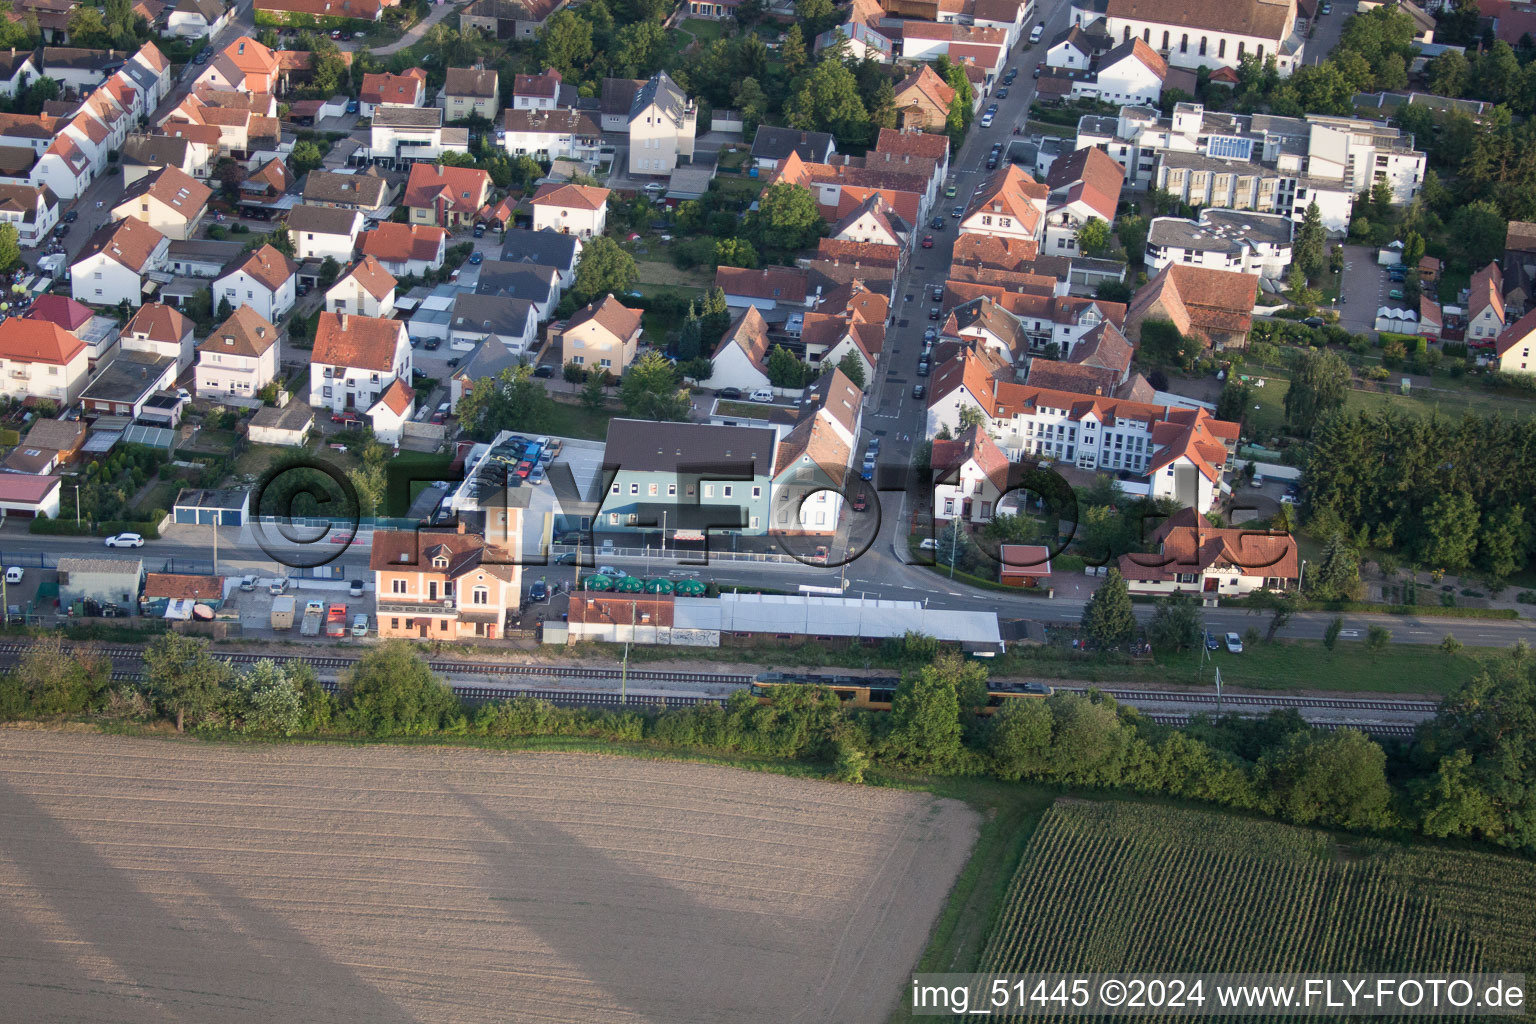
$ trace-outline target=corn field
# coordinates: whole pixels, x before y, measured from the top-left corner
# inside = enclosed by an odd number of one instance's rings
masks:
[[[1444,848],[1404,846],[1214,813],[1137,804],[1060,800],[1046,813],[1026,850],[981,961],[983,972],[1506,972],[1536,972],[1536,865],[1515,858]]]

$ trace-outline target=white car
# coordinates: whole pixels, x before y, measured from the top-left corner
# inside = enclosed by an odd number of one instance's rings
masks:
[[[127,547],[132,548],[143,547],[145,538],[136,533],[122,533],[106,538],[105,545],[111,548]]]
[[[749,398],[752,402],[763,403],[772,402],[774,398],[773,392],[768,389],[760,389],[752,391]]]
[[[658,182],[652,182],[645,185],[644,190],[653,193],[660,193],[665,191],[667,187],[665,184]]]
[[[17,566],[12,566],[5,569],[5,579],[6,583],[11,584],[21,583],[24,578],[24,568]]]
[[[1043,35],[1044,24],[1043,23],[1034,25],[1029,36],[1029,41],[1031,45],[1039,43]]]
[[[1238,654],[1243,653],[1243,646],[1242,641],[1238,633],[1234,632],[1229,632],[1225,634],[1225,644],[1229,653]]]

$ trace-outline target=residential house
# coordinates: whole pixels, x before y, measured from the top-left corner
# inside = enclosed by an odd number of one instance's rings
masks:
[[[419,225],[409,225],[385,222],[361,234],[358,247],[361,255],[374,257],[389,273],[398,278],[423,275],[442,266],[445,258],[448,232],[442,228]]]
[[[841,47],[846,59],[854,61],[872,60],[884,63],[892,62],[894,50],[891,31],[883,25],[886,14],[878,0],[852,0],[841,22],[816,36],[813,51],[818,54],[830,48]],[[699,4],[706,7],[710,4]]]
[[[74,403],[85,386],[88,376],[88,349],[85,343],[56,324],[48,321],[12,317],[0,322],[0,395],[17,400],[34,399],[51,401],[61,408]]]
[[[954,433],[962,428],[961,408],[985,428],[1012,462],[1026,458],[1055,460],[1085,470],[1117,473],[1126,492],[1167,499],[1208,512],[1217,501],[1238,440],[1239,424],[1214,419],[1206,410],[1062,392],[1020,384],[994,373],[994,365],[978,350],[964,349],[934,371],[930,386],[927,432],[930,437],[946,426]]]
[[[1036,181],[1020,167],[1010,163],[989,176],[969,203],[960,219],[959,232],[1037,240],[1043,235],[1050,189],[1046,184]]]
[[[128,187],[112,208],[113,219],[136,217],[167,238],[182,241],[191,239],[198,231],[212,194],[211,189],[176,167],[164,166],[138,179]]]
[[[754,270],[722,266],[717,271],[714,284],[724,292],[728,306],[734,308],[754,306],[764,313],[786,307],[804,308],[807,304],[807,272],[798,268],[769,266]]]
[[[74,461],[84,447],[88,434],[88,425],[79,420],[41,418],[36,420],[23,439],[23,445],[30,448],[54,451],[57,465],[66,465]]]
[[[394,191],[383,177],[371,170],[357,173],[343,173],[313,170],[306,176],[302,192],[304,204],[360,211],[367,215],[382,217]]]
[[[583,245],[579,236],[559,233],[552,230],[535,231],[513,229],[503,232],[502,262],[535,264],[556,269],[558,287],[562,292],[569,289],[574,282],[575,270]]]
[[[460,26],[467,29],[478,29],[498,40],[516,40],[530,41],[534,39],[549,16],[565,6],[565,0],[475,0],[460,12]]]
[[[704,387],[716,390],[732,387],[746,394],[771,386],[767,371],[768,356],[771,346],[768,325],[755,305],[745,305],[733,318],[711,358],[712,371],[708,379],[700,382]]]
[[[628,119],[629,149],[629,173],[633,176],[668,176],[681,163],[691,162],[694,150],[697,111],[693,103],[665,71],[658,71],[638,90],[631,104]]]
[[[166,135],[130,134],[126,139],[119,161],[124,177],[124,186],[128,187],[158,168],[171,166],[197,178],[190,141],[183,138]]]
[[[263,405],[250,420],[248,426],[248,434],[251,444],[264,444],[285,447],[302,447],[314,425],[314,411],[301,401],[290,401],[282,407]]]
[[[588,369],[604,369],[616,376],[620,376],[634,358],[642,330],[641,310],[625,307],[610,294],[599,302],[589,303],[562,323],[552,324],[549,331],[551,344],[558,344],[561,364],[573,363]]]
[[[191,241],[173,241],[169,243],[165,271],[178,277],[217,278],[234,261],[243,255],[245,249],[241,242],[232,240],[222,241],[203,239],[195,239]],[[179,293],[172,300],[180,307],[185,303],[184,293]]]
[[[1439,340],[1444,327],[1443,316],[1440,304],[1436,302],[1427,294],[1421,293],[1418,326],[1418,334],[1431,341]]]
[[[771,496],[772,517],[770,529],[776,534],[832,538],[836,534],[841,516],[845,490],[852,484],[854,460],[857,456],[864,393],[840,369],[833,367],[822,374],[802,393],[794,425],[780,438],[775,452]]]
[[[957,23],[937,23],[909,21],[902,25],[903,55],[908,60],[930,61],[946,55],[952,63],[977,70],[980,74],[980,88],[973,88],[978,97],[999,77],[1008,49],[1008,34],[1005,30]]]
[[[931,178],[934,193],[948,177],[950,165],[950,145],[948,135],[926,132],[915,129],[899,129],[881,128],[873,152],[883,157],[931,161],[934,169]]]
[[[373,256],[364,256],[342,274],[325,293],[325,311],[339,314],[354,314],[377,318],[389,318],[394,316],[397,280]]]
[[[288,213],[288,226],[295,248],[296,254],[300,260],[332,258],[344,266],[351,261],[364,221],[362,212],[354,210],[300,204],[293,207]]]
[[[499,295],[528,300],[534,304],[537,318],[542,321],[550,317],[561,296],[558,270],[535,263],[491,260],[483,262],[475,290],[478,295]]]
[[[376,108],[371,122],[369,156],[373,161],[395,166],[421,162],[434,162],[447,152],[468,153],[468,129],[443,126],[443,109],[434,107],[416,107],[384,103]]]
[[[830,228],[829,236],[834,240],[888,246],[905,249],[912,239],[912,225],[901,218],[880,193],[876,192],[856,204]]]
[[[171,35],[185,39],[212,38],[218,35],[230,21],[230,11],[218,0],[179,0],[167,17],[167,27]]]
[[[607,189],[583,185],[551,183],[540,185],[532,199],[534,231],[548,229],[564,234],[574,234],[585,240],[605,233],[607,202],[610,193]]]
[[[1071,25],[1086,26],[1102,20],[1099,28],[1118,43],[1138,37],[1175,67],[1191,69],[1227,67],[1235,70],[1244,55],[1254,55],[1260,62],[1274,56],[1280,74],[1286,75],[1303,60],[1305,36],[1298,24],[1298,5],[1274,0],[1238,0],[1232,3],[1190,6],[1170,0],[1074,0],[1071,9]]]
[[[87,345],[88,368],[92,372],[115,352],[119,337],[118,322],[111,317],[95,315],[90,308],[64,295],[47,294],[38,296],[24,316],[30,319],[52,321]]]
[[[221,305],[227,302],[232,309],[246,304],[268,321],[277,322],[291,310],[296,300],[296,281],[298,266],[293,260],[267,243],[230,268],[213,283],[212,292],[214,301]]]
[[[347,314],[323,312],[320,316],[311,357],[309,405],[318,410],[328,410],[334,415],[360,416],[371,408],[396,379],[410,380],[412,365],[412,352],[404,322]]]
[[[1135,293],[1126,314],[1127,336],[1139,345],[1142,324],[1149,319],[1171,321],[1183,335],[1199,337],[1208,349],[1241,348],[1246,346],[1258,284],[1253,275],[1182,264],[1168,264]]]
[[[1159,216],[1151,221],[1147,236],[1145,264],[1155,272],[1170,264],[1188,265],[1243,273],[1275,280],[1285,277],[1292,258],[1294,223],[1289,217],[1243,210],[1208,209],[1199,211],[1199,220]]]
[[[76,47],[46,46],[42,48],[42,75],[58,82],[65,93],[82,96],[92,91],[103,82],[130,57],[126,51],[92,49]]]
[[[216,400],[223,397],[253,398],[276,377],[280,360],[279,332],[271,323],[248,305],[241,303],[224,323],[217,327],[199,345],[194,387],[198,396]]]
[[[249,93],[276,93],[279,74],[279,61],[275,52],[248,36],[240,36],[213,57],[194,81],[194,89],[201,87]]]
[[[460,293],[454,297],[449,328],[449,343],[452,348],[463,351],[472,350],[482,342],[496,341],[515,354],[533,353],[536,349],[538,320],[536,306],[528,300],[509,296]]]
[[[956,439],[933,441],[930,463],[934,484],[933,506],[935,519],[942,522],[958,519],[968,526],[984,525],[997,514],[1000,501],[1009,490],[1010,462],[985,429],[977,424],[964,428]]]
[[[58,198],[50,189],[18,184],[0,184],[0,223],[10,223],[17,229],[19,245],[25,248],[34,248],[46,242],[50,233],[59,224],[60,208]]]
[[[144,303],[123,327],[120,338],[121,349],[130,352],[141,352],[175,359],[177,377],[192,366],[195,348],[192,321],[172,307],[159,303]]]
[[[1098,219],[1111,226],[1114,222],[1123,181],[1123,169],[1104,150],[1094,147],[1077,149],[1069,156],[1054,162],[1045,183],[1050,191],[1047,200],[1044,246],[1047,252],[1077,253],[1078,248],[1077,234],[1089,220]]]
[[[1503,291],[1503,274],[1497,262],[1492,262],[1473,274],[1469,286],[1466,307],[1466,320],[1465,337],[1468,344],[1476,346],[1492,346],[1505,331],[1507,314]]]
[[[409,207],[410,224],[433,225],[451,230],[472,226],[478,211],[486,205],[491,185],[489,173],[475,168],[443,166],[427,163],[414,163],[411,168],[404,196],[404,205]]]
[[[446,115],[450,123],[476,117],[493,124],[499,109],[499,77],[495,69],[478,68],[448,68],[443,92],[443,99]]]
[[[137,419],[143,414],[145,407],[155,393],[173,387],[177,376],[177,359],[142,351],[122,351],[95,375],[80,396],[82,414],[87,417],[116,416]]]
[[[611,476],[608,491],[592,527],[596,533],[660,533],[670,547],[678,543],[701,544],[712,535],[729,534],[761,536],[770,530],[773,480],[777,451],[777,432],[773,429],[690,422],[658,422],[614,418],[609,424],[604,452],[603,477]]]
[[[1158,548],[1155,554],[1130,553],[1119,558],[1119,570],[1132,594],[1145,595],[1191,594],[1207,599],[1247,596],[1257,591],[1296,592],[1300,583],[1300,562],[1296,541],[1290,534],[1212,527],[1195,509],[1185,507],[1159,524],[1148,539]]]
[[[0,51],[0,94],[13,99],[19,91],[29,86],[32,80],[40,77],[35,51],[28,49],[18,50],[12,46],[8,52]]]
[[[836,152],[835,140],[831,133],[816,132],[766,125],[758,125],[751,150],[751,156],[760,171],[774,171],[789,154],[794,153],[807,163],[826,163]]]
[[[1496,369],[1501,373],[1527,375],[1536,374],[1536,312],[1528,313],[1502,332],[1494,346],[1494,361]]]
[[[450,641],[474,637],[494,639],[501,635],[509,618],[521,608],[521,565],[516,553],[488,544],[482,535],[465,532],[461,524],[458,532],[377,530],[373,534],[369,568],[374,574],[376,628],[381,639],[399,638]]]
[[[359,92],[360,113],[362,117],[373,118],[377,107],[383,104],[390,104],[411,107],[423,107],[426,100],[426,72],[420,68],[412,68],[402,74],[380,73],[365,73]]]
[[[170,241],[156,229],[131,216],[103,226],[87,241],[80,255],[71,266],[71,293],[76,300],[97,306],[109,306],[124,302],[134,306],[141,304],[145,295],[148,275],[164,267]]]
[[[268,160],[247,176],[240,186],[239,202],[243,212],[260,217],[266,217],[278,212],[282,200],[293,184],[293,177],[283,159],[273,158]]]
[[[566,104],[561,104],[562,75],[555,69],[549,68],[540,75],[517,74],[514,79],[513,99],[508,109],[531,110],[553,110]]]
[[[500,137],[503,147],[511,156],[525,156],[547,161],[566,159],[582,162],[597,160],[602,142],[602,128],[587,114],[578,110],[516,107],[504,111]]]
[[[151,617],[164,617],[173,604],[180,602],[201,604],[217,610],[224,604],[225,578],[215,575],[206,576],[174,573],[152,573],[145,574],[141,613]]]
[[[400,378],[395,378],[366,413],[375,437],[382,444],[398,447],[405,422],[409,421],[415,410],[415,392]]]
[[[1090,83],[1074,84],[1073,96],[1087,96],[1109,103],[1155,105],[1159,102],[1168,74],[1168,62],[1143,40],[1131,38],[1099,57],[1094,70],[1094,80]]]
[[[999,581],[1002,585],[1030,589],[1043,587],[1049,584],[1051,575],[1050,549],[1043,545],[1001,544],[999,548]]]

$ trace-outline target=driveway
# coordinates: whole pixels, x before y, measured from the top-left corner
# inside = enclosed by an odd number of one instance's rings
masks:
[[[1340,326],[1353,332],[1373,332],[1376,310],[1386,302],[1390,284],[1385,268],[1376,263],[1376,248],[1348,244],[1344,249],[1345,263],[1339,308]]]
[[[1352,0],[1336,0],[1332,5],[1332,13],[1328,15],[1319,14],[1315,23],[1315,31],[1312,37],[1306,41],[1305,50],[1306,56],[1305,63],[1315,65],[1321,62],[1339,42],[1345,21],[1356,12],[1356,3]],[[1318,0],[1318,6],[1320,12],[1322,0]]]

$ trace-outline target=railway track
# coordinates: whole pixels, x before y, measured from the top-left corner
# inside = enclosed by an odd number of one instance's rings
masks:
[[[664,684],[747,686],[754,676],[737,673],[698,673],[634,668],[626,673],[619,668],[541,665],[431,659],[426,663],[435,672],[448,676],[494,679],[585,682],[626,680],[637,686]],[[1283,708],[1433,716],[1440,707],[1435,701],[1278,695],[1223,694],[1220,705],[1236,712]],[[1117,701],[1141,706],[1172,703],[1216,707],[1217,695],[1209,692],[1097,688]],[[303,661],[322,673],[343,673],[360,659],[333,655],[319,656],[233,652],[216,655],[232,666],[248,666],[265,659],[280,662]],[[110,645],[97,649],[116,663],[142,662],[142,648],[125,645]],[[0,661],[22,656],[32,645],[10,641],[0,644]],[[505,690],[479,685],[487,693],[572,693],[566,690],[532,690],[526,687],[511,687]],[[476,684],[454,683],[455,693],[477,689]],[[126,670],[114,673],[114,678],[135,679],[140,675]],[[1086,693],[1087,687],[1056,687],[1067,692]],[[690,697],[678,696],[678,700],[693,701]],[[592,697],[605,695],[593,690]],[[1170,712],[1164,717],[1180,717]]]
[[[1309,720],[1307,724],[1314,728],[1319,728],[1331,731],[1344,728],[1353,728],[1379,738],[1411,738],[1415,733],[1416,725],[1408,723],[1357,723],[1326,720]],[[1143,717],[1163,725],[1178,726],[1188,725],[1192,717],[1188,714],[1160,713],[1145,713]]]

